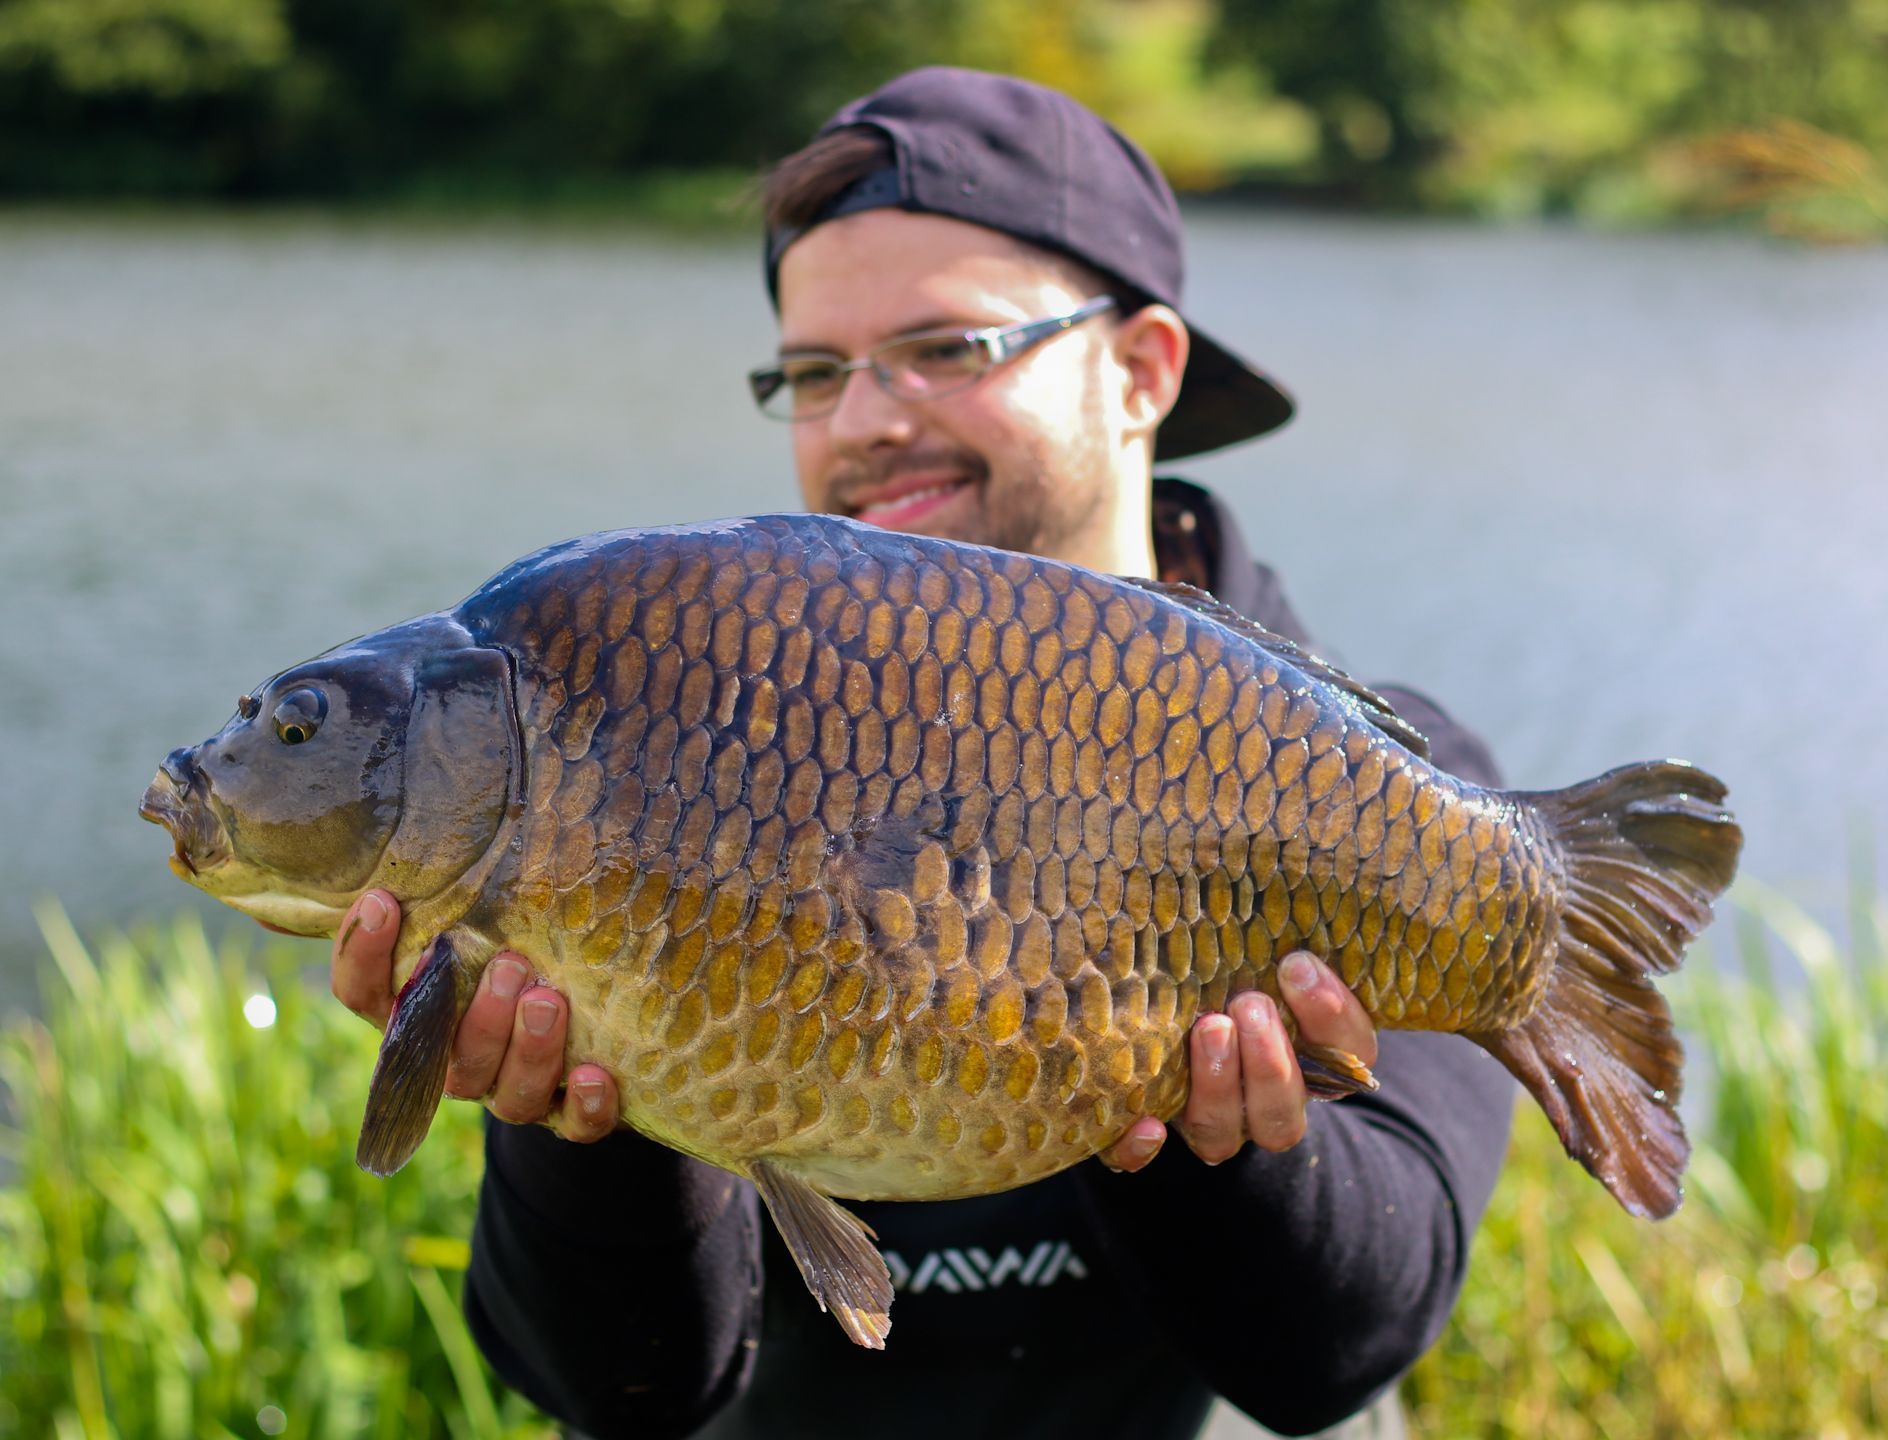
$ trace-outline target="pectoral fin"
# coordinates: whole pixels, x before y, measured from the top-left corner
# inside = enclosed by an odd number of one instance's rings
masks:
[[[355,1157],[360,1168],[384,1178],[401,1169],[425,1137],[443,1094],[452,1043],[461,1011],[461,965],[449,936],[438,936],[398,998],[378,1055]]]
[[[890,1328],[889,1309],[894,1292],[886,1264],[873,1243],[876,1238],[870,1228],[843,1207],[775,1163],[763,1160],[753,1163],[750,1173],[807,1285],[822,1309],[830,1311],[855,1345],[882,1350]]]

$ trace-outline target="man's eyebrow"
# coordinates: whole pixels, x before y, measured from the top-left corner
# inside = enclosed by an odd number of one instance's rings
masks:
[[[997,327],[1005,322],[987,322],[967,321],[960,315],[935,314],[921,317],[883,337],[873,347],[910,337],[938,332],[953,333]],[[807,354],[845,356],[843,348],[831,343],[816,341],[797,341],[790,343],[783,341],[777,349],[777,355],[782,357]]]
[[[989,322],[966,321],[961,315],[946,315],[940,314],[921,318],[886,338],[890,340],[941,331],[953,333],[992,327]]]

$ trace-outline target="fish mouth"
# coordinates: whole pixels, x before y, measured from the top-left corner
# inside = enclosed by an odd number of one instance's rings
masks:
[[[143,796],[137,811],[142,818],[165,828],[171,835],[174,849],[169,861],[173,871],[189,882],[229,860],[231,853],[220,824],[201,799],[180,788],[167,772],[160,770]]]

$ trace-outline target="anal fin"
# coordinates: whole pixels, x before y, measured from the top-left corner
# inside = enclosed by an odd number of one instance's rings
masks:
[[[894,1291],[888,1270],[874,1243],[874,1233],[856,1216],[778,1164],[763,1159],[750,1166],[750,1174],[809,1289],[823,1310],[830,1311],[853,1343],[869,1349],[883,1349],[890,1329],[889,1310]]]
[[[378,1176],[387,1177],[402,1168],[426,1136],[443,1094],[452,1043],[461,1010],[459,992],[462,967],[448,935],[438,936],[398,998],[381,1045],[369,1092],[355,1159],[360,1168]]]

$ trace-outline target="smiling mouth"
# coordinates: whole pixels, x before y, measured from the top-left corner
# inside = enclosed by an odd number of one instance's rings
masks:
[[[847,512],[853,519],[887,528],[903,529],[919,522],[973,484],[969,477],[932,478],[914,477],[906,481],[893,483],[880,489],[868,499],[848,506]]]

